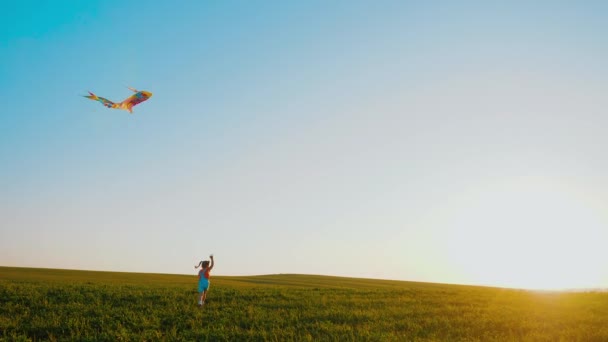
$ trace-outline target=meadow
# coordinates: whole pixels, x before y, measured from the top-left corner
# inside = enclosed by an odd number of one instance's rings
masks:
[[[485,287],[289,274],[240,277],[213,276],[207,305],[200,309],[196,303],[196,276],[155,274],[102,272],[0,267],[0,341],[59,341],[68,340],[91,341],[331,341],[608,341],[608,292],[542,292]]]

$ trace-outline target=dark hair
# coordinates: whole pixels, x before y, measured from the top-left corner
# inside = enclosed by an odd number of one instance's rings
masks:
[[[195,268],[201,267],[202,266],[204,268],[208,267],[210,263],[208,260],[204,260],[206,261],[200,261],[198,265],[195,266]]]

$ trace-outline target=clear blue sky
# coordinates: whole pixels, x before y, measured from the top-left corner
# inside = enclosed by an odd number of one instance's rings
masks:
[[[217,255],[216,275],[299,273],[538,288],[608,287],[608,177],[608,115],[608,3],[601,1],[510,1],[497,4],[480,1],[182,1],[179,5],[165,1],[12,1],[0,6],[0,265],[190,274],[195,264],[210,253]],[[126,86],[153,92],[152,99],[136,107],[134,116],[80,97],[88,90],[118,102],[131,94]]]

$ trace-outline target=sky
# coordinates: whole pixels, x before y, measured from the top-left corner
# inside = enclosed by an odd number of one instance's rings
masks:
[[[9,266],[187,274],[197,274],[193,266],[213,252],[216,257],[215,275],[246,275],[292,273],[545,289],[608,287],[608,190],[607,117],[608,97],[608,3],[601,1],[226,1],[105,1],[11,1],[0,6],[0,265]],[[90,91],[117,102],[131,95],[128,86],[154,93],[153,97],[134,108],[134,114],[106,108],[81,96]]]

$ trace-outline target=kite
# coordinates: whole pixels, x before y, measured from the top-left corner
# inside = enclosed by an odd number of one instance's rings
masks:
[[[132,114],[133,112],[132,107],[147,100],[152,96],[152,93],[147,91],[139,91],[135,89],[129,87],[127,88],[131,90],[136,93],[123,101],[119,103],[115,103],[107,99],[96,95],[89,91],[89,95],[84,95],[84,97],[97,101],[101,102],[105,107],[109,108],[127,110]]]

